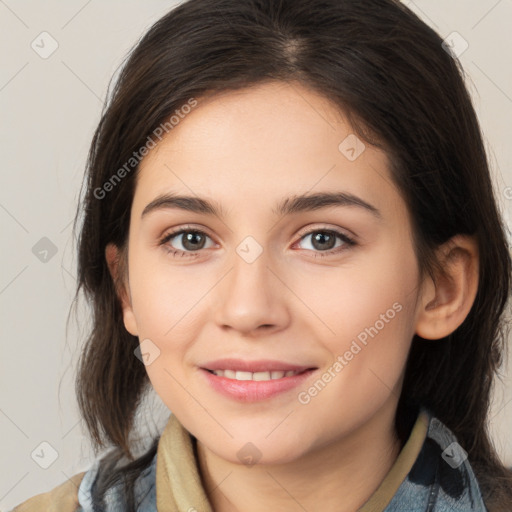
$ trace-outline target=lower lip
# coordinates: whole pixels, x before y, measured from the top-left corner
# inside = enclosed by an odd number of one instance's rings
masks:
[[[254,402],[267,399],[290,390],[298,386],[306,380],[315,370],[311,369],[299,374],[287,377],[265,381],[241,380],[236,380],[218,376],[206,370],[201,368],[201,371],[204,375],[213,389],[225,396],[244,402]]]

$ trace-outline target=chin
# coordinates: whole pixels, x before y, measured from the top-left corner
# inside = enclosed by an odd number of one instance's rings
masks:
[[[255,465],[275,465],[286,464],[295,461],[304,455],[304,443],[299,441],[288,439],[284,436],[280,438],[277,435],[275,439],[267,439],[261,433],[253,435],[247,432],[242,441],[238,436],[226,442],[224,446],[219,446],[218,440],[213,440],[203,443],[208,449],[219,457],[225,460],[238,465],[251,467]]]

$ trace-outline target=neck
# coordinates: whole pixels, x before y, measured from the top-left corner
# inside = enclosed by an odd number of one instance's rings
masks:
[[[288,464],[257,464],[250,467],[223,460],[198,441],[197,446],[198,465],[206,492],[215,512],[259,512],[263,510],[278,510],[282,512],[296,512],[302,510],[321,510],[325,512],[352,512],[362,506],[376,490],[394,463],[402,447],[394,428],[394,414],[397,407],[384,407],[354,432],[329,444],[306,453]]]

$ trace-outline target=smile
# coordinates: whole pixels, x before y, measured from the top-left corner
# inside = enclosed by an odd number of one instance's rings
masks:
[[[279,379],[296,375],[303,372],[297,371],[269,371],[251,372],[226,369],[227,370],[211,370],[212,373],[217,376],[239,381],[246,381],[250,380],[257,381],[266,381]]]
[[[256,402],[266,400],[279,395],[283,395],[295,388],[302,385],[318,368],[309,364],[267,359],[254,360],[225,357],[220,359],[205,362],[199,365],[200,373],[205,380],[205,384],[216,393],[233,400],[241,402]]]

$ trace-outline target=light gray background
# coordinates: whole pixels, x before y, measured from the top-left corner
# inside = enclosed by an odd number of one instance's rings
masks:
[[[71,228],[88,146],[99,117],[109,80],[132,45],[150,25],[176,4],[171,1],[120,1],[76,0],[65,2],[0,0],[0,45],[2,56],[0,83],[2,186],[0,190],[0,218],[2,237],[0,292],[2,354],[0,360],[1,393],[0,398],[0,508],[4,510],[35,494],[51,489],[72,475],[89,467],[94,457],[78,416],[74,396],[74,377],[79,335],[75,322],[71,321],[66,339],[66,320],[75,285],[76,265]],[[512,180],[511,166],[512,70],[510,23],[512,19],[512,0],[416,0],[405,2],[444,38],[456,30],[470,45],[460,58],[470,77],[470,88],[485,136],[490,156],[497,195],[508,224],[511,218]],[[503,368],[503,381],[496,389],[491,421],[493,436],[500,453],[507,464],[512,465],[512,371]],[[153,432],[162,427],[168,412],[156,396],[143,420]],[[45,253],[34,254],[33,246],[46,236],[58,250],[54,256],[48,253],[46,262],[39,260]],[[45,60],[30,46],[34,42],[42,53],[50,48],[50,39],[41,40],[43,30],[58,42],[58,49]],[[41,442],[48,442],[59,455],[46,470],[37,465],[52,462],[52,449]],[[86,310],[78,314],[84,320],[82,329],[87,327]]]

